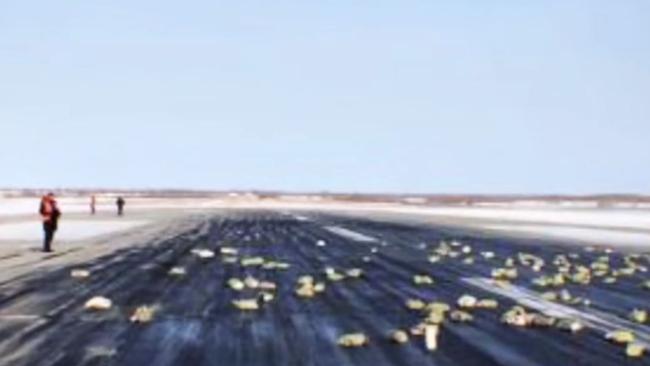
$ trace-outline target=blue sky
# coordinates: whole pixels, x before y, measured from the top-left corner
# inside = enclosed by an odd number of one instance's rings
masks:
[[[650,1],[430,1],[204,1],[2,1],[0,14],[0,186],[240,189],[273,189],[305,191],[475,193],[587,193],[620,192],[650,193]]]

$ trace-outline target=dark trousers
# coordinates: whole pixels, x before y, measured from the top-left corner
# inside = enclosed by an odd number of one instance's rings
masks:
[[[51,244],[53,240],[55,231],[56,231],[56,225],[47,222],[43,224],[44,234],[44,236],[43,251],[48,252],[52,251],[51,250]]]

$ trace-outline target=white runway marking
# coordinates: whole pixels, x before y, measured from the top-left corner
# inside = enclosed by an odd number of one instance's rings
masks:
[[[39,315],[29,314],[7,314],[3,315],[0,315],[0,321],[5,320],[9,320],[30,321],[43,319],[43,317]]]
[[[356,241],[361,242],[375,242],[379,241],[376,238],[345,228],[337,226],[327,226],[323,228],[342,237]]]
[[[543,299],[539,294],[530,290],[514,285],[510,285],[507,287],[499,287],[494,285],[490,279],[484,278],[464,278],[463,281],[486,291],[509,298],[524,306],[542,313],[548,316],[560,318],[571,318],[579,320],[589,327],[603,333],[607,333],[615,330],[626,329],[634,331],[637,341],[650,348],[650,334],[647,330],[632,322],[612,314],[607,313],[591,308],[581,310]]]

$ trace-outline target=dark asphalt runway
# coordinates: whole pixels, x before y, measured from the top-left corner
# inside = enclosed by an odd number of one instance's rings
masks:
[[[326,365],[330,366],[433,365],[650,365],[650,355],[639,359],[626,358],[623,347],[606,341],[601,330],[588,327],[577,335],[553,328],[515,328],[502,324],[498,319],[516,300],[470,284],[465,278],[488,278],[493,267],[501,267],[504,259],[522,251],[543,257],[549,265],[556,254],[578,253],[577,262],[589,263],[604,253],[547,241],[483,238],[461,230],[314,214],[300,214],[306,218],[271,212],[246,212],[197,221],[194,229],[155,241],[146,246],[118,250],[82,265],[93,273],[85,281],[69,277],[72,266],[45,273],[34,273],[0,284],[0,365],[230,365]],[[422,320],[422,315],[407,309],[404,304],[409,297],[452,304],[464,293],[499,300],[499,310],[475,310],[473,323],[443,323],[436,352],[428,352],[421,337],[402,345],[393,344],[387,336],[395,328],[407,329]],[[649,308],[650,291],[641,289],[640,283],[650,278],[647,273],[636,273],[613,284],[567,285],[572,294],[589,298],[593,304],[569,306],[582,313],[599,314],[618,325],[633,308]],[[255,312],[243,312],[230,305],[232,300],[244,296],[227,287],[227,279],[248,275],[278,283],[276,299]],[[327,283],[326,292],[309,300],[294,296],[297,276],[309,274],[323,280],[326,265],[342,270],[355,267],[364,269],[364,278]],[[240,256],[260,256],[291,264],[286,272],[224,263],[218,250],[224,245],[238,248]],[[474,264],[462,264],[463,256],[431,264],[427,258],[441,240],[457,240],[473,248]],[[340,348],[336,343],[340,334],[363,331],[371,339],[368,347],[352,349]],[[140,305],[160,306],[151,324],[130,324],[129,315]],[[96,294],[112,299],[114,307],[102,313],[84,310],[85,301]],[[521,267],[515,285],[537,291],[530,281],[540,274]],[[437,282],[429,288],[413,285],[414,274],[429,274]],[[214,249],[216,258],[202,260],[190,251],[197,248]],[[377,241],[368,241],[325,229],[329,227],[344,228]],[[174,278],[167,273],[174,266],[184,266],[188,274],[183,278]],[[642,337],[650,332],[648,325],[631,325]],[[622,264],[624,253],[611,253],[612,265]],[[497,258],[489,260],[477,254],[481,251],[493,251]],[[640,257],[639,261],[648,266],[648,257]],[[324,239],[326,246],[315,244]]]

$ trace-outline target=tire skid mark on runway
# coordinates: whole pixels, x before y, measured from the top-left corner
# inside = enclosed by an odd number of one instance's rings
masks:
[[[607,342],[603,338],[587,331],[580,337],[575,337],[566,333],[551,331],[552,335],[547,332],[533,332],[507,328],[505,333],[503,325],[499,322],[497,314],[488,314],[491,318],[489,322],[482,322],[484,313],[478,312],[475,316],[476,331],[483,332],[483,340],[492,339],[497,343],[507,344],[516,353],[518,349],[511,344],[521,344],[523,339],[525,344],[538,344],[543,346],[528,349],[526,355],[531,361],[541,365],[549,364],[560,364],[571,358],[573,364],[591,365],[596,364],[619,364],[625,359]],[[438,268],[434,273],[450,280],[449,289],[438,293],[443,298],[449,299],[448,294],[456,292],[455,298],[463,292],[475,293],[479,290],[489,296],[492,292],[484,291],[458,281],[454,282],[454,278],[459,279],[469,274],[465,271],[489,273],[490,268],[496,263],[488,261],[470,266],[460,264],[456,261],[446,262],[438,263],[431,268]],[[390,245],[387,249],[394,245],[400,246],[405,249],[411,249],[415,254],[420,250],[416,246],[417,241],[410,240],[401,233],[390,238]],[[404,261],[402,256],[385,255],[383,250],[378,257],[382,260],[400,263],[400,267],[406,268],[422,261],[415,257],[410,261]],[[502,251],[505,244],[489,241],[485,244],[491,249]],[[543,256],[548,257],[556,254],[557,247],[549,246]],[[507,297],[499,299],[500,304],[507,304],[514,305],[517,301]],[[478,365],[504,362],[510,358],[503,356],[500,362],[495,359],[488,363],[484,358]],[[463,241],[467,240],[475,247],[476,238],[469,236],[463,236]],[[530,273],[526,276],[526,271],[522,271],[527,281],[537,274]],[[351,225],[357,229],[374,234],[373,230],[364,230],[360,226]],[[476,351],[482,352],[470,344],[475,341],[468,339],[468,346]],[[392,242],[401,236],[406,240],[402,243]],[[485,354],[487,360],[493,358],[489,354]],[[455,329],[460,328],[452,324],[450,328]],[[581,340],[582,337],[587,337],[590,341]],[[530,248],[525,246],[521,250],[527,250]],[[517,247],[510,248],[510,253]],[[435,287],[441,291],[440,286]],[[465,359],[462,364],[467,364]],[[540,249],[533,246],[532,249]],[[437,237],[435,241],[441,239]]]
[[[14,344],[19,348],[24,347],[39,348],[47,351],[48,347],[41,347],[40,343],[44,342],[49,335],[55,340],[60,327],[72,330],[67,338],[58,338],[58,342],[64,341],[60,348],[69,348],[77,350],[72,353],[81,357],[81,349],[72,346],[76,339],[92,339],[91,334],[101,327],[102,322],[108,321],[118,315],[119,310],[111,310],[109,320],[93,321],[93,314],[82,313],[82,303],[87,300],[90,295],[99,293],[111,295],[122,288],[137,292],[139,287],[131,285],[144,282],[138,278],[142,272],[136,263],[146,263],[161,255],[165,254],[171,244],[193,232],[180,234],[160,241],[160,244],[149,247],[126,250],[127,256],[123,255],[124,250],[120,250],[116,254],[103,256],[93,262],[98,263],[108,262],[107,266],[88,266],[95,269],[89,281],[80,283],[69,277],[69,268],[55,271],[50,274],[44,274],[45,281],[65,284],[73,283],[77,287],[72,296],[67,292],[60,293],[63,303],[55,300],[55,304],[50,304],[50,310],[46,312],[46,317],[53,320],[44,322],[37,327],[31,327],[20,333],[14,334],[3,342],[2,346]],[[54,365],[58,362],[58,357],[45,358],[49,364]],[[35,284],[41,279],[33,278],[28,281]],[[55,290],[57,288],[46,287],[45,292]],[[38,364],[46,364],[44,359]],[[35,338],[36,333],[41,336]]]
[[[386,333],[394,327],[404,327],[421,320],[420,316],[405,309],[402,301],[409,297],[435,298],[452,304],[461,293],[496,295],[501,305],[515,304],[513,299],[466,283],[462,277],[484,277],[494,263],[478,260],[475,266],[462,265],[456,260],[430,264],[425,253],[442,238],[447,239],[451,235],[439,229],[379,223],[368,220],[318,219],[303,221],[268,212],[249,212],[224,217],[203,218],[203,225],[181,235],[165,238],[150,248],[134,248],[89,263],[97,282],[82,285],[107,290],[109,298],[116,298],[117,313],[87,314],[76,302],[47,323],[12,342],[34,351],[26,356],[9,347],[5,339],[0,339],[1,361],[11,358],[13,365],[142,365],[211,365],[217,362],[230,365],[380,365],[510,365],[587,364],[620,365],[624,359],[600,337],[587,331],[576,338],[550,329],[539,332],[509,328],[498,322],[499,312],[476,312],[475,321],[469,324],[444,324],[439,351],[426,352],[419,337],[402,346],[392,345]],[[228,277],[248,275],[277,282],[277,299],[254,313],[241,313],[230,305],[231,299],[245,295],[231,290],[225,286]],[[342,270],[354,267],[362,268],[367,277],[328,284],[325,293],[313,299],[299,299],[292,293],[296,278],[303,274],[312,274],[323,280],[326,265]],[[221,246],[236,246],[241,256],[259,256],[290,262],[288,271],[266,271],[259,268],[222,264],[218,253]],[[41,299],[47,303],[57,304],[66,292],[82,301],[85,297],[70,291],[69,267],[48,278],[50,296]],[[162,312],[147,326],[130,325],[126,319],[131,306],[152,302],[162,303]],[[361,331],[371,336],[371,345],[363,349],[347,350],[336,345],[337,336],[346,331]],[[353,239],[327,231],[324,226],[341,226],[378,239],[379,254],[370,255],[371,245],[361,245]],[[414,287],[411,276],[422,272],[431,274],[437,283],[430,288]],[[204,262],[189,252],[193,247],[215,250],[216,258]],[[485,243],[486,249],[511,253],[518,248],[510,243],[490,242]],[[175,265],[185,266],[189,274],[183,279],[171,279],[166,270]],[[14,331],[10,325],[0,321],[0,334]],[[319,239],[327,240],[326,247],[315,246]],[[365,254],[373,258],[368,264],[360,260]],[[547,248],[542,253],[547,257],[554,253]],[[111,277],[116,270],[121,276]],[[420,243],[428,243],[426,251]],[[31,286],[45,283],[33,281]]]

